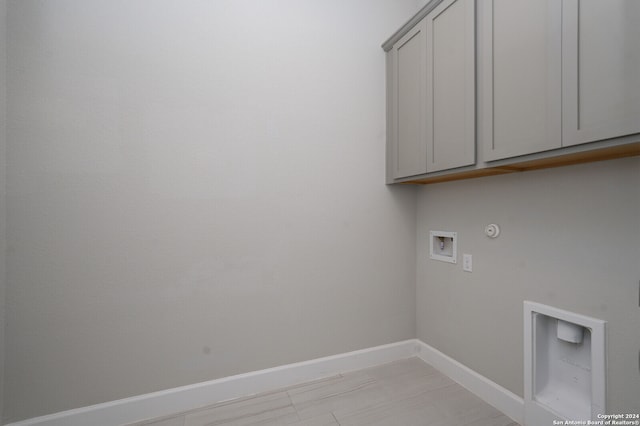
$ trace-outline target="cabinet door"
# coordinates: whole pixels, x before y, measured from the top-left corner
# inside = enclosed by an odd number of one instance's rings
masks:
[[[426,17],[427,63],[426,124],[428,172],[443,170],[475,164],[475,22],[474,0],[445,0]]]
[[[562,127],[561,118],[561,13],[562,3],[558,0],[487,0],[482,3],[482,19],[483,121],[483,154],[486,161],[501,159],[543,151],[561,147]]]
[[[400,40],[396,43],[391,51],[392,57],[392,130],[392,144],[393,166],[392,177],[398,178],[427,173],[427,152],[425,136],[425,129],[426,41],[425,21],[423,20]]]
[[[640,133],[640,0],[564,0],[563,8],[563,145],[568,146],[598,140]]]

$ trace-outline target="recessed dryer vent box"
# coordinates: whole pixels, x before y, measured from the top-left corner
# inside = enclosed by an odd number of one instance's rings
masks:
[[[437,231],[430,231],[430,258],[436,260],[452,263],[457,263],[457,232]]]

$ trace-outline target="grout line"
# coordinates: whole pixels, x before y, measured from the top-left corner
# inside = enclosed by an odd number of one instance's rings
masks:
[[[337,425],[340,426],[340,424],[337,418],[336,417],[334,412],[331,412],[331,414],[333,417]]]

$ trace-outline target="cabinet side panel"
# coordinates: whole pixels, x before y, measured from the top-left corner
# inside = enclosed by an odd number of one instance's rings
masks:
[[[420,29],[410,35],[408,40],[400,43],[396,51],[397,65],[396,73],[397,101],[397,126],[396,130],[397,144],[397,162],[396,177],[402,177],[426,173],[426,143],[424,139],[424,58],[426,54],[424,42],[424,30]]]
[[[394,74],[394,59],[395,51],[392,49],[386,53],[386,125],[386,183],[393,183],[394,178],[396,171],[397,160],[395,159],[397,142],[395,139],[395,133],[396,119],[394,112],[397,107],[394,84],[395,79]]]

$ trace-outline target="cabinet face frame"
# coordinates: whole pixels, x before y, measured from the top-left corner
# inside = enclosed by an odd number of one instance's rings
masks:
[[[391,129],[390,133],[391,139],[390,153],[391,157],[391,177],[394,179],[427,173],[426,125],[425,120],[426,86],[426,34],[425,21],[424,19],[398,41],[389,52],[390,56],[390,63],[389,70],[392,74],[390,91],[391,99]],[[417,105],[417,111],[413,111],[413,115],[417,118],[417,123],[408,123],[413,126],[407,130],[414,133],[410,139],[406,140],[401,133],[405,130],[401,122],[403,100],[401,96],[401,83],[410,85],[416,82],[403,81],[400,56],[403,48],[409,47],[410,42],[417,51],[418,58],[412,58],[416,63],[408,70],[414,72],[417,80],[417,90],[413,94],[417,99],[412,99]]]
[[[562,0],[562,61],[563,119],[563,146],[570,146],[600,140],[640,133],[640,51],[638,47],[640,40],[636,35],[629,35],[628,31],[640,32],[637,28],[640,17],[640,5],[637,1],[623,0],[613,0],[597,3],[592,0]],[[581,90],[601,89],[611,81],[619,83],[608,88],[618,89],[616,95],[632,93],[633,98],[626,104],[617,96],[608,99],[610,104],[619,103],[618,111],[632,111],[624,116],[607,117],[608,108],[602,108],[596,115],[593,107],[590,115],[592,120],[597,116],[599,122],[581,120],[585,107],[584,103],[589,101]],[[589,55],[581,46],[582,38],[586,37],[589,28],[582,18],[589,22],[594,22],[582,16],[587,13],[588,3],[599,6],[597,26],[604,34],[596,34],[595,38],[601,41],[601,45],[595,46],[596,50]],[[607,12],[626,20],[610,27],[607,21]],[[606,96],[600,96],[596,93],[591,93],[590,100],[604,105]],[[625,38],[632,44],[632,52],[623,51]],[[591,74],[590,78],[586,78],[587,73]]]
[[[427,171],[432,172],[476,164],[475,149],[476,144],[475,127],[475,0],[445,0],[426,16],[426,52],[427,64],[426,115]],[[447,29],[454,32],[443,37],[438,36],[436,25],[438,19],[447,18],[446,14],[455,11],[462,15],[456,27]],[[460,98],[445,96],[440,97],[436,94],[448,88],[452,92],[462,89],[457,94]],[[436,69],[442,64],[452,72],[447,75]],[[448,53],[441,59],[435,55],[443,52]],[[449,134],[446,130],[463,133],[461,134]],[[458,78],[458,81],[446,81],[447,78]],[[454,75],[457,70],[462,70],[461,75]],[[440,127],[444,128],[444,134],[439,133]],[[458,115],[451,115],[446,113],[454,112]],[[447,111],[437,111],[438,107]],[[461,43],[453,46],[453,42]],[[452,105],[444,105],[450,101]]]
[[[524,155],[558,148],[562,147],[562,102],[561,79],[562,75],[561,8],[561,2],[557,0],[526,0],[531,2],[540,3],[544,2],[547,8],[545,28],[545,33],[540,34],[546,44],[546,67],[543,71],[546,75],[546,86],[544,91],[545,101],[544,116],[537,117],[545,122],[545,134],[535,137],[525,134],[526,129],[522,130],[522,139],[529,138],[530,141],[519,145],[508,143],[511,141],[516,142],[520,135],[511,136],[499,146],[496,146],[496,119],[494,97],[496,88],[494,78],[495,51],[494,46],[495,5],[499,2],[508,2],[512,0],[487,0],[480,2],[479,18],[482,22],[479,42],[481,46],[482,58],[482,79],[481,83],[482,97],[482,149],[484,161],[491,161]],[[527,81],[527,77],[523,74],[522,79],[524,85]]]

